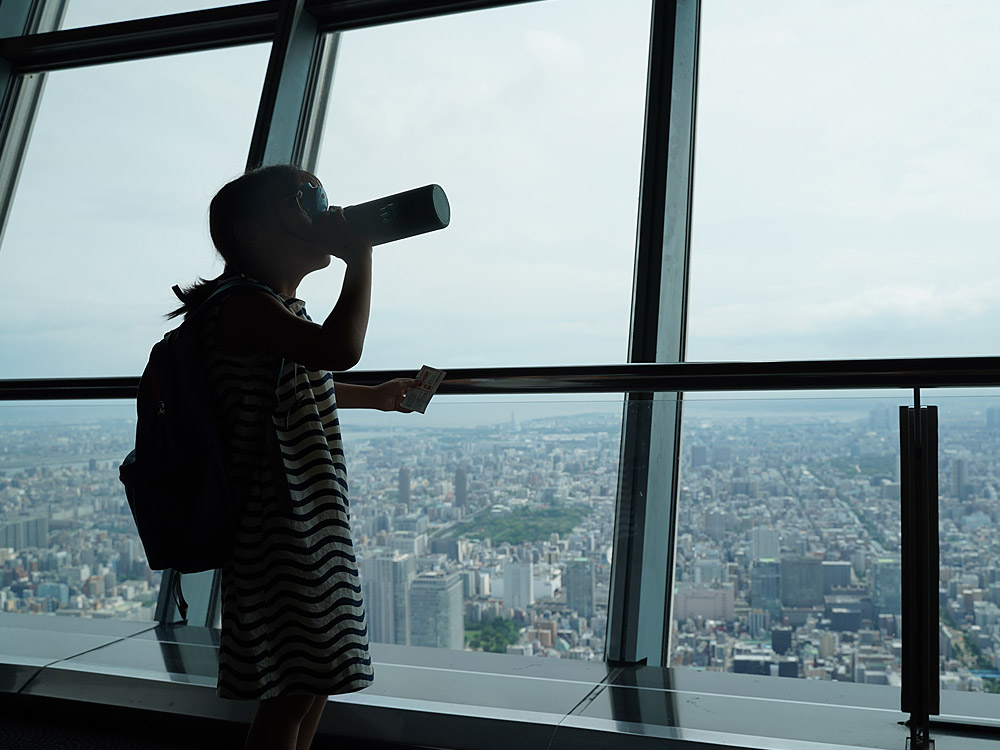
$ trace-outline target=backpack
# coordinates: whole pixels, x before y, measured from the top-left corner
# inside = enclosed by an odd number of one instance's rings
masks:
[[[223,451],[207,371],[204,362],[200,321],[212,302],[240,287],[253,286],[280,297],[264,285],[238,276],[221,284],[199,307],[187,314],[183,323],[154,345],[140,379],[137,397],[137,422],[135,447],[120,464],[120,479],[151,569],[191,573],[220,568],[230,556],[242,493],[228,481],[223,460]]]

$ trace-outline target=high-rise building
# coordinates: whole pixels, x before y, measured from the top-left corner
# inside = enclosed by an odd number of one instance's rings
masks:
[[[732,583],[711,588],[688,586],[677,587],[674,598],[674,612],[677,620],[682,621],[688,618],[702,617],[706,619],[731,621],[734,617],[734,591]]]
[[[43,599],[50,598],[56,600],[61,607],[66,607],[69,602],[69,588],[65,583],[51,582],[38,584],[36,591],[36,597]]]
[[[586,558],[576,558],[568,563],[566,568],[565,581],[567,604],[568,608],[577,612],[580,616],[588,618],[592,617],[594,613],[595,587],[595,574],[592,562]]]
[[[821,559],[812,557],[786,557],[781,559],[781,602],[784,607],[795,608],[803,608],[812,607],[823,603],[823,587]]]
[[[504,591],[503,596],[505,610],[525,610],[534,603],[534,567],[532,561],[521,562],[516,560],[507,562],[503,565],[504,577]]]
[[[717,540],[721,540],[725,535],[727,518],[727,514],[716,510],[712,510],[705,513],[705,530],[708,535]]]
[[[896,558],[880,558],[875,561],[873,568],[873,603],[876,615],[889,614],[897,615],[901,613],[901,561]]]
[[[365,561],[363,568],[365,595],[370,637],[375,642],[409,645],[411,615],[409,593],[410,584],[416,573],[416,565],[413,555],[401,553],[396,549],[378,555]]]
[[[463,583],[460,574],[436,571],[423,573],[413,579],[410,586],[410,645],[461,650],[464,646],[464,628]]]
[[[9,513],[0,524],[0,547],[9,547],[17,551],[32,547],[44,548],[48,546],[49,524],[48,519],[45,515],[21,513]]]
[[[772,649],[775,653],[783,655],[789,652],[792,646],[792,628],[788,627],[776,627],[771,630],[772,645]]]
[[[956,458],[952,460],[951,471],[951,492],[953,497],[963,500],[967,499],[970,493],[971,489],[968,478],[968,461],[964,458]]]
[[[765,527],[756,527],[751,530],[750,535],[750,546],[751,560],[754,561],[762,559],[778,559],[780,551],[780,535],[777,529]]]
[[[466,468],[461,466],[456,469],[454,483],[454,505],[458,507],[466,507],[468,504],[468,477]]]
[[[697,468],[708,464],[708,448],[704,445],[696,445],[691,447],[691,459],[692,467]]]
[[[988,429],[992,430],[996,430],[1000,429],[1000,407],[990,407],[986,410],[987,424]]]
[[[400,503],[405,504],[409,504],[410,500],[410,471],[408,467],[404,466],[400,468],[398,476],[398,498]]]
[[[750,603],[754,609],[769,613],[771,620],[779,616],[781,607],[781,567],[776,559],[761,559],[754,562],[750,574]]]
[[[822,561],[822,570],[823,594],[826,595],[831,593],[834,587],[844,588],[850,586],[852,565],[849,561],[838,561]]]

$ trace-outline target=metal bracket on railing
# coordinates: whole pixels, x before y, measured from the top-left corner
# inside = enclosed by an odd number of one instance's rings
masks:
[[[911,732],[906,744],[907,750],[927,750],[935,746],[929,735],[930,716],[940,713],[938,650],[939,613],[938,608],[938,580],[939,576],[937,438],[938,419],[936,406],[920,406],[919,389],[915,389],[914,407],[900,406],[901,518],[903,544],[901,554],[902,611],[907,615],[903,632],[901,710],[910,714],[907,724]]]

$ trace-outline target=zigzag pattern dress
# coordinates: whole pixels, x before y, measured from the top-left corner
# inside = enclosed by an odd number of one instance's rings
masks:
[[[367,687],[373,679],[364,606],[350,529],[346,473],[332,375],[285,361],[277,378],[278,359],[266,354],[241,359],[222,354],[214,344],[218,305],[206,315],[203,332],[208,369],[222,434],[230,437],[224,451],[232,478],[248,487],[237,533],[233,557],[222,570],[222,623],[217,694],[229,699],[263,699],[286,694],[326,695],[352,692]],[[280,294],[288,309],[309,320],[303,301]],[[283,471],[288,482],[275,481]],[[275,429],[264,429],[268,419]]]

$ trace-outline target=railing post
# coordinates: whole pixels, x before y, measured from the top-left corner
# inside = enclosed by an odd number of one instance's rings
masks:
[[[929,735],[930,716],[940,713],[938,654],[939,613],[938,608],[939,546],[938,542],[937,407],[919,405],[919,391],[916,391],[914,407],[900,407],[901,515],[902,537],[902,608],[903,618],[901,710],[910,714],[907,747],[913,750],[934,747]]]

